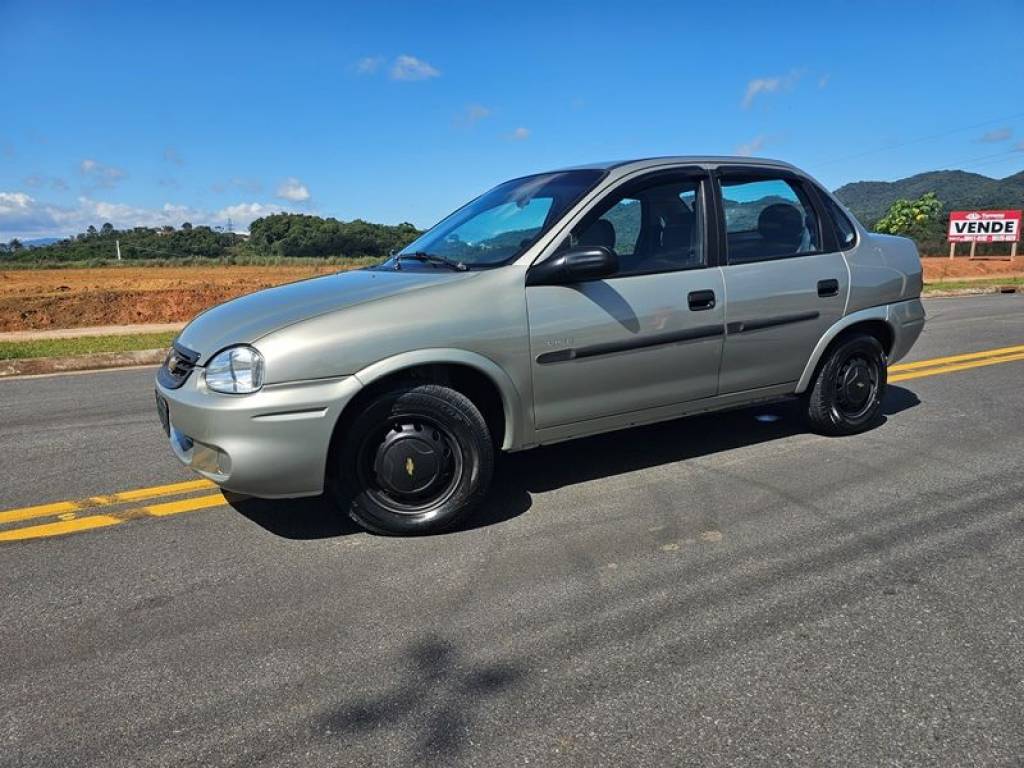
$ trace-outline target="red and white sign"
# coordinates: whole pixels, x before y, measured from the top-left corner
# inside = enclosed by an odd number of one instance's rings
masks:
[[[1017,242],[1020,238],[1022,214],[1021,210],[1001,210],[999,211],[955,211],[950,213],[948,233],[948,242]]]

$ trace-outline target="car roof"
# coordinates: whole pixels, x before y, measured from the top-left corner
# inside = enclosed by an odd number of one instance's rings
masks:
[[[740,156],[680,155],[678,156],[663,156],[582,164],[557,170],[597,170],[629,172],[668,165],[731,166],[771,167],[793,171],[799,171],[796,167],[786,162],[772,159]]]

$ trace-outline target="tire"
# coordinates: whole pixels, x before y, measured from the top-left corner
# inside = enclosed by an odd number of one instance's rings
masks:
[[[388,391],[371,401],[337,437],[341,443],[333,454],[330,486],[336,505],[361,526],[376,533],[402,535],[438,533],[461,521],[486,496],[493,473],[494,446],[484,418],[472,401],[458,391],[439,385],[410,383]]]
[[[858,334],[842,339],[827,354],[805,399],[806,416],[812,430],[820,434],[831,436],[851,435],[868,430],[881,421],[883,400],[887,378],[887,361],[884,349],[875,337],[867,334]]]

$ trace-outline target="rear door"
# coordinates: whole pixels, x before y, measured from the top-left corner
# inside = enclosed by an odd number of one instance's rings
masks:
[[[559,248],[577,245],[604,246],[613,249],[619,257],[620,271],[612,277],[569,285],[539,285],[526,287],[537,429],[544,429],[712,396],[716,393],[724,327],[723,286],[721,272],[709,264],[707,238],[710,200],[709,177],[705,170],[660,172],[617,187],[584,218]]]
[[[727,299],[725,336],[719,391],[726,394],[797,381],[818,340],[844,313],[849,290],[849,273],[832,228],[822,214],[814,187],[797,175],[781,170],[719,169],[716,184],[726,262],[722,269]]]

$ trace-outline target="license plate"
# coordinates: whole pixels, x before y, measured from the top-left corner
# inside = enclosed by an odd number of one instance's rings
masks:
[[[168,404],[165,398],[158,393],[155,394],[159,418],[163,429],[168,438],[170,435],[170,428]]]

